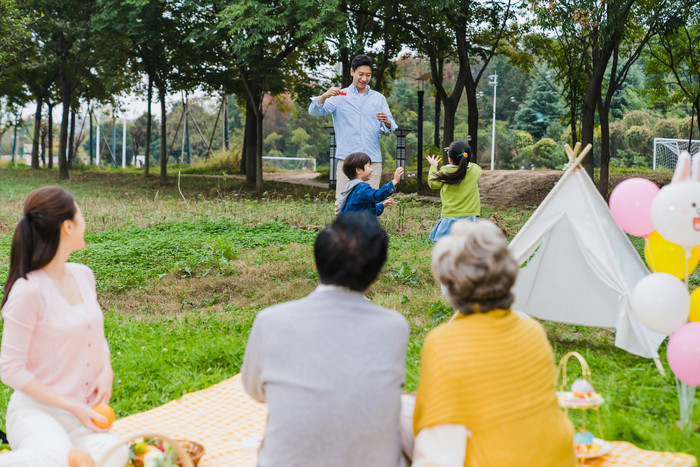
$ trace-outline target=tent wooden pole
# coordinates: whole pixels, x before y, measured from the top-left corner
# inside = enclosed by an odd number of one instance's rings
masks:
[[[570,146],[569,144],[565,144],[565,151],[570,164],[571,163],[572,163],[575,158],[573,151]]]
[[[584,149],[581,153],[572,163],[572,167],[574,167],[578,166],[583,159],[588,153],[592,148],[592,144],[589,143]],[[580,143],[577,143],[577,144],[574,150],[574,154],[576,154],[578,149],[580,149]]]

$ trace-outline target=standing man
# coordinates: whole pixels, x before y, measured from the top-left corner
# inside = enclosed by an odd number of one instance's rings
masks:
[[[309,107],[309,113],[314,116],[332,115],[335,130],[337,167],[336,172],[336,200],[348,180],[342,169],[345,157],[354,152],[363,152],[369,155],[372,163],[372,176],[368,184],[375,189],[379,189],[382,170],[382,158],[379,139],[380,132],[393,132],[397,127],[384,96],[379,92],[371,90],[369,84],[372,76],[373,62],[368,56],[361,54],[353,58],[351,65],[352,84],[344,89],[332,87],[319,97],[312,98],[312,102]]]
[[[242,386],[252,398],[268,404],[268,419],[264,440],[258,456],[258,467],[282,466],[289,467],[398,467],[403,465],[400,426],[401,396],[405,378],[405,356],[410,328],[406,319],[399,313],[371,303],[365,296],[385,263],[388,241],[375,216],[365,212],[349,212],[340,215],[316,237],[314,253],[320,284],[314,292],[299,300],[283,303],[261,311],[256,318],[250,334],[241,371]]]

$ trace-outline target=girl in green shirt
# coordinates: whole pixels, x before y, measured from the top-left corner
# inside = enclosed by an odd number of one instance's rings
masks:
[[[478,182],[483,171],[476,163],[470,163],[472,151],[468,143],[463,140],[456,140],[449,145],[448,152],[448,164],[438,169],[440,158],[436,156],[427,156],[426,159],[430,165],[428,180],[429,187],[433,189],[439,189],[442,203],[441,218],[433,229],[429,237],[431,241],[435,242],[441,237],[448,234],[453,223],[462,219],[467,219],[475,222],[480,214],[480,196],[478,188]]]

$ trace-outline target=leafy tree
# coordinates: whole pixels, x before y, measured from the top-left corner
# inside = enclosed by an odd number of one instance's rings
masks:
[[[475,150],[475,160],[477,160],[479,113],[477,99],[477,87],[489,64],[498,51],[515,55],[507,46],[507,39],[516,37],[520,32],[520,26],[515,22],[516,4],[511,0],[493,1],[486,3],[469,0],[433,0],[425,2],[405,2],[397,12],[395,20],[412,34],[412,42],[408,45],[429,59],[433,85],[440,102],[444,108],[444,119],[443,148],[454,139],[455,115],[462,95],[466,90],[470,141]],[[443,64],[453,59],[460,66],[452,90],[444,85]]]
[[[549,127],[554,124],[557,124],[563,113],[563,109],[561,105],[559,90],[554,87],[545,79],[540,79],[537,77],[531,81],[531,86],[526,98],[513,118],[513,129],[525,131],[531,135],[534,139],[539,140],[546,134]]]
[[[691,103],[695,116],[700,116],[700,5],[696,2],[691,2],[686,8],[678,8],[668,12],[670,17],[655,40],[649,45],[648,52],[650,58],[646,63],[646,71],[651,77],[651,86],[655,92],[655,97],[671,101],[685,101]],[[688,137],[692,140],[692,126]],[[700,119],[697,119],[698,128],[700,129]]]
[[[126,38],[121,50],[129,57],[130,68],[144,73],[147,78],[147,111],[144,176],[148,176],[150,163],[150,151],[152,147],[152,112],[151,108],[154,86],[157,91],[161,114],[160,125],[160,180],[163,184],[167,183],[167,164],[168,160],[166,95],[172,88],[172,82],[176,69],[176,56],[188,43],[184,38],[182,26],[177,20],[183,18],[182,3],[176,3],[165,0],[99,0],[101,8],[100,20],[96,22],[96,33],[113,38]]]
[[[653,107],[653,102],[648,102],[648,100],[640,91],[645,87],[644,76],[644,65],[640,63],[642,59],[641,57],[630,69],[626,79],[614,94],[610,108],[610,113],[611,121],[622,119],[627,113]]]
[[[19,10],[16,5],[14,0],[0,0],[0,78],[2,75],[4,66],[16,58],[21,48],[23,43],[29,36],[26,26],[27,19]]]
[[[306,154],[307,146],[307,142],[311,136],[303,128],[299,127],[292,132],[291,141],[292,145],[296,148],[297,152],[297,157],[304,157]]]
[[[265,137],[264,144],[266,147],[270,147],[270,151],[274,151],[279,152],[280,142],[283,137],[279,134],[275,132],[271,132]]]
[[[497,100],[497,120],[503,120],[512,123],[515,115],[518,111],[523,102],[527,99],[527,95],[530,88],[530,84],[533,79],[530,74],[512,63],[506,55],[496,55],[493,59],[491,64],[490,73],[498,75]],[[489,112],[480,112],[480,115],[483,120],[490,120],[492,115],[491,111],[492,99],[483,99],[483,102],[489,106]],[[494,95],[491,87],[482,82],[480,87],[484,94],[490,96]],[[530,69],[529,63],[523,68]],[[536,74],[534,79],[538,79]]]
[[[298,92],[300,87],[305,86],[309,80],[306,70],[316,64],[320,55],[326,52],[325,41],[337,17],[337,5],[335,1],[301,0],[285,0],[281,2],[270,0],[243,0],[230,4],[221,14],[222,21],[220,26],[226,30],[231,40],[228,47],[245,89],[246,103],[246,124],[244,157],[248,183],[254,183],[257,191],[263,192],[262,171],[263,133],[263,100],[266,94],[278,95],[286,91]]]
[[[568,83],[567,95],[572,117],[576,114],[576,102],[581,99],[581,141],[584,146],[593,142],[596,110],[604,121],[603,125],[607,126],[607,113],[614,93],[625,79],[630,66],[637,58],[645,42],[651,37],[656,28],[658,2],[651,0],[561,0],[546,2],[533,0],[531,4],[539,26],[554,35],[554,39],[545,40],[553,53],[548,57],[556,57],[551,64],[557,71],[560,82]],[[582,163],[591,176],[593,176],[593,157],[588,157]],[[603,95],[606,73],[609,78],[605,99]],[[572,138],[576,137],[574,118],[572,118]],[[610,141],[607,133],[601,140]],[[607,186],[607,173],[604,181]],[[607,162],[603,162],[607,171]]]
[[[373,72],[373,89],[383,93],[389,90],[392,80],[396,75],[398,68],[395,59],[401,50],[406,38],[406,31],[395,23],[387,19],[392,17],[396,8],[395,4],[387,3],[380,0],[355,0],[338,2],[338,10],[339,16],[336,20],[337,25],[331,32],[330,41],[337,52],[331,55],[329,63],[341,63],[340,75],[342,86],[348,86],[353,81],[350,72],[351,60],[356,54],[364,53],[373,57],[375,66]]]

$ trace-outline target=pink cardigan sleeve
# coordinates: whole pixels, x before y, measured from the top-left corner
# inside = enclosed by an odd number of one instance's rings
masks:
[[[18,391],[36,377],[26,369],[29,349],[33,332],[40,318],[42,297],[36,286],[25,279],[20,278],[16,281],[11,290],[7,301],[2,309],[3,325],[2,341],[0,349],[0,378],[4,384]]]

